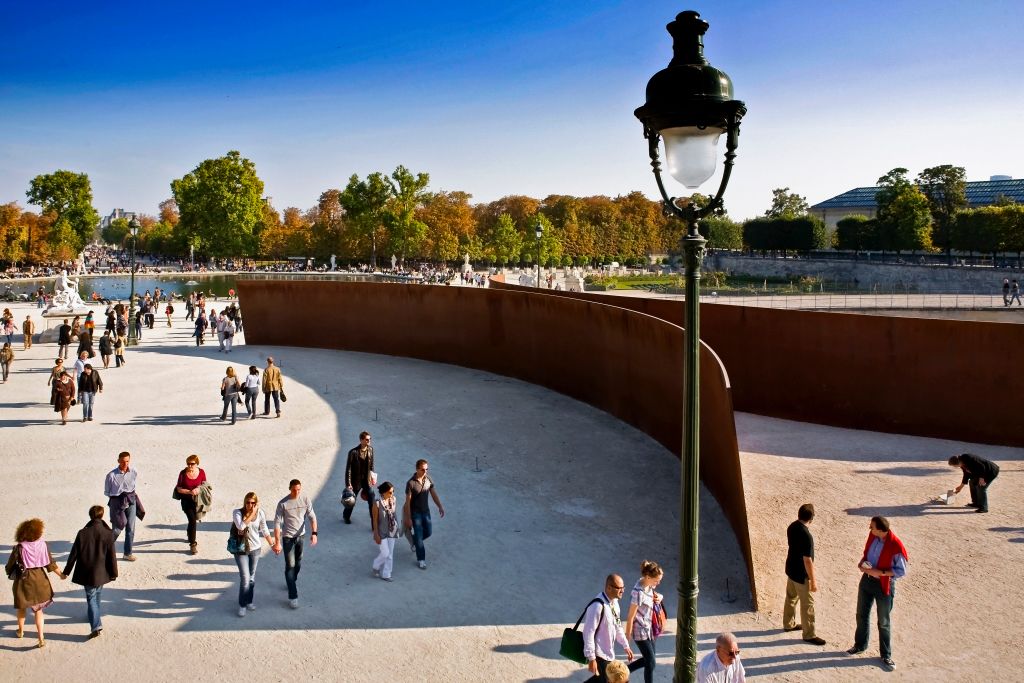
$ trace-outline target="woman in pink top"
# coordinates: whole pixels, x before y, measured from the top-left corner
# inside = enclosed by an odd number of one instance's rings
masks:
[[[198,553],[196,536],[197,516],[197,496],[199,492],[199,488],[206,480],[206,473],[199,466],[199,455],[192,454],[186,460],[186,468],[180,471],[175,490],[180,500],[182,510],[185,514],[187,519],[187,535],[190,548],[190,554],[194,555]]]
[[[26,609],[31,608],[34,612],[38,638],[38,647],[45,647],[44,628],[44,609],[53,603],[53,590],[46,572],[56,572],[61,579],[66,578],[53,560],[48,547],[43,537],[44,525],[41,519],[34,518],[22,522],[17,528],[15,537],[16,545],[6,565],[7,574],[14,579],[13,586],[13,594],[18,626],[16,637],[23,638],[26,613]]]

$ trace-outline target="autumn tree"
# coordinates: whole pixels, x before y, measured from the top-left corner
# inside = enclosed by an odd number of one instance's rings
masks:
[[[0,261],[11,263],[23,260],[26,253],[27,232],[26,226],[22,218],[23,212],[16,202],[0,205]]]
[[[99,215],[93,206],[91,185],[87,174],[63,170],[58,170],[53,173],[36,176],[30,183],[30,188],[26,193],[30,203],[41,207],[43,214],[50,214],[53,226],[50,231],[49,240],[51,247],[62,259],[73,258],[93,237],[99,222]]]
[[[417,212],[418,217],[427,227],[427,233],[424,254],[437,261],[448,262],[457,260],[461,253],[470,253],[471,242],[471,238],[475,235],[476,227],[472,208],[469,203],[471,196],[467,193],[457,191],[453,192],[441,191],[430,195]],[[471,253],[471,258],[479,257]]]
[[[236,151],[230,151],[223,157],[203,161],[191,172],[171,183],[172,192],[179,211],[179,231],[203,252],[212,256],[251,254],[256,251],[255,231],[263,217],[263,183],[258,176],[253,162],[243,157]]]
[[[956,213],[967,206],[965,172],[965,168],[949,165],[942,165],[924,169],[918,176],[916,180],[918,186],[927,200],[932,222],[932,241],[936,247],[945,251],[948,263],[952,263],[952,232]]]
[[[327,260],[332,255],[337,255],[345,251],[342,246],[344,227],[344,218],[345,212],[341,202],[342,191],[335,189],[329,189],[320,194],[315,212],[310,216],[314,218],[311,225],[311,252],[320,259]]]
[[[159,221],[164,223],[172,228],[177,226],[180,218],[177,204],[173,198],[169,198],[159,203],[158,207],[159,211]]]

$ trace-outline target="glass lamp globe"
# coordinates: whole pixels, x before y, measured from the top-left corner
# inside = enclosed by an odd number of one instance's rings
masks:
[[[668,128],[661,131],[666,153],[666,169],[673,178],[689,189],[696,189],[714,174],[717,158],[717,144],[723,130],[717,127],[691,127]]]

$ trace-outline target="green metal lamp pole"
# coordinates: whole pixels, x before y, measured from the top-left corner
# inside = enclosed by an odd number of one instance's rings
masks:
[[[537,274],[536,287],[541,288],[541,250],[543,231],[543,225],[540,219],[538,218],[535,229],[535,233],[537,242]]]
[[[722,212],[722,198],[730,176],[738,143],[739,123],[746,110],[742,102],[732,99],[732,82],[725,73],[711,66],[703,56],[703,36],[709,26],[695,11],[681,12],[667,27],[673,38],[673,58],[667,68],[657,73],[647,84],[647,103],[634,112],[643,124],[653,171],[661,194],[666,215],[678,217],[686,222],[687,232],[682,241],[686,279],[684,400],[680,517],[680,575],[674,679],[675,683],[691,683],[696,680],[697,652],[699,494],[700,446],[700,378],[699,287],[706,242],[699,232],[699,221],[713,212]],[[706,206],[700,207],[685,199],[678,201],[666,192],[662,179],[659,143],[664,138],[668,173],[689,189],[695,189],[714,174],[717,140],[724,133],[726,137],[726,151],[721,182],[717,194]]]
[[[136,337],[135,327],[136,313],[134,304],[135,300],[135,248],[140,225],[137,217],[133,217],[129,225],[132,238],[131,259],[131,269],[130,278],[131,280],[130,291],[127,346],[132,346],[137,345],[138,341]]]

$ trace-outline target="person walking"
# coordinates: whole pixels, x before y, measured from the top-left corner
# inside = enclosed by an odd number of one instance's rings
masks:
[[[117,578],[118,572],[113,531],[103,520],[104,508],[98,504],[89,508],[89,521],[84,528],[78,531],[63,571],[64,576],[70,575],[73,583],[83,586],[86,595],[87,615],[90,625],[90,639],[98,637],[103,629],[101,614],[101,598],[103,586]]]
[[[663,628],[664,618],[663,596],[655,591],[663,577],[663,570],[657,563],[645,560],[641,564],[640,577],[631,591],[631,601],[625,624],[626,639],[634,641],[641,656],[645,683],[652,683],[656,661],[654,623],[658,622]]]
[[[385,480],[378,488],[379,496],[371,509],[371,521],[374,541],[379,547],[379,553],[372,564],[373,575],[385,581],[392,582],[392,572],[395,541],[402,535],[402,528],[398,521],[396,499],[394,493],[394,485]]]
[[[26,315],[25,320],[22,325],[23,337],[23,350],[29,350],[32,346],[33,340],[33,336],[35,333],[35,324],[30,315]]]
[[[114,352],[114,339],[111,335],[111,330],[107,329],[98,341],[99,352],[102,360],[104,369],[109,368],[110,359]]]
[[[855,655],[866,651],[869,640],[869,622],[872,605],[877,605],[877,624],[882,664],[889,670],[896,668],[892,658],[891,635],[891,614],[894,604],[896,580],[905,576],[909,559],[905,546],[891,530],[890,523],[884,516],[871,517],[868,536],[858,568],[862,573],[858,590],[855,642],[846,654]]]
[[[971,501],[967,506],[977,508],[976,513],[988,513],[988,489],[994,479],[998,477],[1000,469],[997,464],[983,457],[967,453],[950,457],[947,464],[952,467],[959,467],[963,473],[961,483],[955,488],[955,492],[959,493],[965,485],[969,485]]]
[[[311,532],[310,546],[315,547],[317,543],[318,531],[316,516],[310,499],[301,493],[302,485],[298,479],[292,479],[289,484],[289,494],[278,502],[275,513],[274,552],[278,554],[283,552],[285,556],[285,577],[290,608],[298,609],[297,578],[301,568],[306,520],[310,523]]]
[[[808,527],[815,515],[814,505],[808,503],[800,506],[797,519],[787,527],[788,550],[784,568],[787,578],[783,615],[783,629],[788,632],[802,629],[803,641],[816,645],[825,645],[826,641],[816,635],[815,626],[814,593],[818,590],[814,562],[814,541]],[[801,622],[796,623],[795,608],[798,600],[800,604]]]
[[[266,539],[271,548],[275,547],[274,539],[270,534],[265,515],[259,505],[259,499],[255,492],[248,492],[244,497],[242,507],[233,511],[233,523],[238,534],[245,536],[245,552],[235,554],[235,559],[239,572],[240,580],[238,617],[244,617],[248,611],[255,611],[254,594],[256,571],[262,550],[262,539]]]
[[[95,329],[94,314],[92,311],[89,311],[86,316],[85,320],[83,324],[84,330],[89,333],[91,339]]]
[[[221,394],[223,401],[223,410],[219,420],[225,420],[229,406],[231,411],[231,425],[236,424],[238,395],[241,386],[235,374],[233,367],[227,366],[226,375],[222,380],[220,388]]]
[[[200,488],[207,480],[205,471],[199,467],[200,460],[198,455],[193,454],[186,457],[186,467],[180,471],[175,488],[175,492],[180,502],[180,506],[187,519],[187,538],[192,556],[198,554],[196,533],[197,525],[197,504]]]
[[[1002,286],[1002,294],[1005,307],[1010,305],[1010,289],[1011,291],[1010,283],[1008,278],[1004,278]]]
[[[61,415],[62,425],[66,425],[68,412],[70,408],[75,402],[75,383],[72,378],[73,374],[73,370],[65,370],[58,380],[55,384],[54,395],[54,411]]]
[[[0,329],[7,338],[7,343],[13,344],[13,340],[16,328],[13,314],[12,313],[9,308],[5,308],[2,315],[0,318]]]
[[[274,357],[267,356],[267,366],[263,372],[262,383],[262,390],[264,394],[264,410],[263,415],[269,415],[271,398],[273,398],[277,417],[280,418],[281,414],[281,397],[283,393],[283,380],[281,371],[274,363]]]
[[[445,514],[444,508],[439,499],[434,482],[428,474],[429,464],[426,459],[421,459],[416,462],[416,471],[406,484],[406,494],[403,509],[403,522],[407,530],[412,530],[410,537],[410,546],[415,553],[418,567],[424,571],[426,567],[424,541],[432,535],[432,527],[428,496],[433,499],[442,519]]]
[[[1020,285],[1017,279],[1013,279],[1011,283],[1010,292],[1010,296],[1007,302],[1006,306],[1011,306],[1014,300],[1018,303],[1018,307],[1022,305],[1021,301],[1020,292]]]
[[[50,405],[52,406],[56,405],[56,385],[60,378],[64,373],[65,369],[63,363],[63,358],[57,357],[55,360],[55,365],[52,367],[48,378],[47,385],[51,387]]]
[[[598,683],[606,680],[606,669],[609,663],[615,659],[615,643],[623,647],[628,661],[632,662],[634,657],[620,620],[619,600],[626,589],[622,577],[612,573],[606,577],[604,590],[593,599],[587,607],[584,614],[583,635],[583,655],[588,661],[587,668],[593,675],[586,683]]]
[[[377,489],[375,488],[376,478],[374,463],[374,451],[371,443],[372,437],[369,432],[364,431],[359,434],[360,443],[348,451],[345,473],[345,487],[356,495],[361,495],[367,502],[370,515],[373,515]],[[343,516],[345,524],[351,524],[353,507],[344,507]]]
[[[114,343],[115,363],[116,367],[121,367],[122,365],[126,365],[125,352],[128,342],[126,334],[121,333],[115,338]]]
[[[702,658],[697,669],[696,683],[745,683],[745,671],[740,659],[741,651],[734,635],[728,632],[717,635],[715,650]]]
[[[6,383],[8,379],[11,365],[15,357],[13,350],[10,342],[4,342],[1,350],[0,348],[0,372],[2,372],[2,379],[0,383]]]
[[[97,370],[94,370],[91,364],[85,364],[82,373],[78,379],[78,395],[83,411],[83,415],[82,422],[93,421],[93,410],[97,393],[102,393],[103,389],[103,382]]]
[[[91,358],[95,356],[95,352],[93,348],[92,333],[87,330],[83,330],[79,336],[79,344],[77,354],[82,358],[82,354],[86,354],[86,358]]]
[[[257,400],[260,389],[260,374],[256,366],[249,366],[249,372],[244,381],[243,387],[244,395],[244,403],[249,419],[256,419]]]
[[[131,454],[125,450],[118,455],[118,466],[108,473],[105,479],[104,493],[108,498],[108,507],[110,511],[113,536],[115,542],[121,532],[125,532],[123,560],[133,562],[137,559],[132,553],[136,524],[136,519],[144,519],[145,510],[136,492],[138,480],[138,471],[130,466]]]
[[[72,328],[67,319],[63,319],[63,323],[58,329],[58,356],[66,360],[68,356],[69,347],[71,343],[71,338]]]
[[[221,320],[223,331],[223,344],[225,352],[230,353],[232,349],[235,330],[234,324],[232,320],[228,315],[223,315]]]
[[[6,564],[7,575],[13,577],[13,595],[17,621],[16,638],[23,638],[26,615],[26,610],[31,609],[34,614],[39,648],[45,647],[44,622],[44,610],[53,603],[53,589],[46,572],[54,572],[62,579],[67,578],[59,570],[43,537],[45,525],[41,519],[33,518],[22,522],[16,529],[15,538],[16,544]]]
[[[167,327],[172,327],[172,318],[174,311],[173,304],[169,301],[165,309],[165,314],[167,322]]]
[[[216,317],[215,328],[219,345],[218,351],[222,352],[226,350],[225,345],[225,325],[227,321],[226,313],[222,312]],[[210,324],[214,324],[212,320]]]
[[[204,344],[204,337],[207,326],[207,320],[204,312],[201,310],[199,315],[194,324],[194,336],[196,340],[196,345],[197,347]]]

